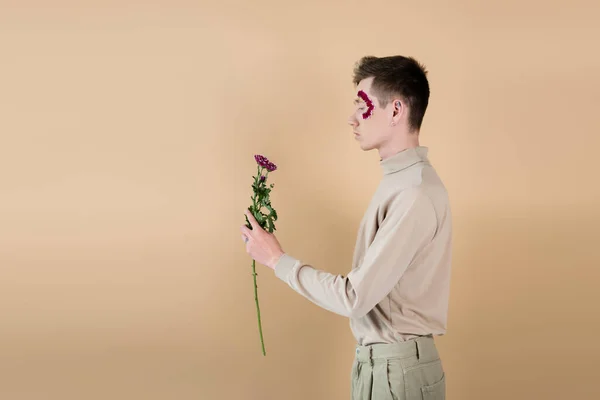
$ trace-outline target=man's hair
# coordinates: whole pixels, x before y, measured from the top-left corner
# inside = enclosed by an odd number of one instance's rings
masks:
[[[419,131],[428,105],[430,92],[426,68],[413,58],[398,55],[386,57],[365,56],[357,62],[354,71],[353,81],[356,86],[364,79],[374,77],[372,84],[372,91],[379,100],[381,107],[385,107],[395,96],[399,96],[408,104],[410,113],[408,119],[409,129]]]

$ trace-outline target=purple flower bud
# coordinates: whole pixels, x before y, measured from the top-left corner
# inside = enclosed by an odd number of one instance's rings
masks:
[[[261,176],[260,179],[261,182],[265,181],[266,177],[265,176]]]

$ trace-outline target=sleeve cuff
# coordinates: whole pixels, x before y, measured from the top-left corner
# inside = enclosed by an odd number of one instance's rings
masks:
[[[288,277],[294,267],[298,261],[297,259],[287,254],[283,254],[279,259],[274,268],[275,274],[278,278],[287,283],[288,283]]]

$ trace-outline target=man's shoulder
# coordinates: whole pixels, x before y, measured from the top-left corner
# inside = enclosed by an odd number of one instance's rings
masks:
[[[431,211],[437,214],[449,206],[449,198],[445,187],[440,180],[423,179],[418,181],[407,183],[406,181],[401,184],[388,186],[379,196],[379,205],[381,210],[386,214],[392,211],[399,211],[409,209],[413,211],[423,212],[427,213]]]

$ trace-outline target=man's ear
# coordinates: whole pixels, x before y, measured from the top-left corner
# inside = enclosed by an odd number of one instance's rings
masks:
[[[403,103],[399,100],[394,100],[393,103],[394,107],[393,116],[396,116],[401,110],[403,106]]]

